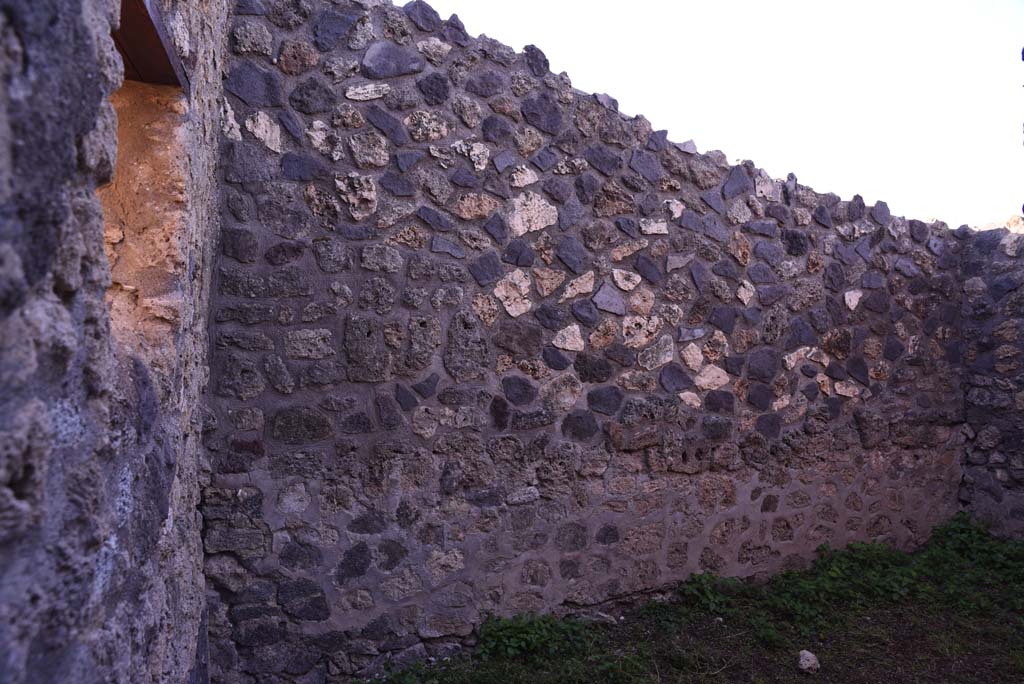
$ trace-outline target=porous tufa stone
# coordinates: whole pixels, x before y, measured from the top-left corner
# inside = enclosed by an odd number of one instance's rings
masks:
[[[621,269],[613,269],[612,274],[613,280],[618,287],[625,291],[631,291],[639,285],[642,279],[640,275],[634,272]]]

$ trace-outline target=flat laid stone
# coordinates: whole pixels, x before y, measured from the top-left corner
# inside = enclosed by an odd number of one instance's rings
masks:
[[[367,78],[378,79],[388,79],[421,72],[426,66],[426,61],[422,55],[397,45],[389,41],[378,41],[369,46],[362,60],[362,72]]]
[[[694,254],[687,254],[673,253],[668,255],[667,260],[667,271],[670,272],[683,268],[690,264],[694,257]]]
[[[668,224],[666,221],[647,218],[640,219],[640,232],[647,235],[665,235],[669,234]]]
[[[532,307],[530,296],[531,281],[529,275],[521,269],[516,269],[499,281],[494,291],[494,295],[502,304],[508,314],[514,318],[528,312]]]
[[[556,334],[552,343],[556,348],[568,351],[583,351],[586,347],[578,324],[573,324],[563,329]]]
[[[368,101],[383,98],[391,92],[391,86],[385,83],[367,83],[348,87],[345,92],[346,99],[357,101]]]
[[[514,237],[518,237],[530,232],[539,231],[558,222],[558,212],[556,207],[549,203],[539,194],[532,192],[526,192],[513,198],[507,209],[506,217],[509,229]]]
[[[442,253],[460,259],[465,257],[465,251],[463,247],[457,243],[441,235],[433,235],[431,243],[431,251],[435,253]]]
[[[857,307],[863,295],[863,291],[859,290],[853,290],[845,293],[844,298],[847,307],[851,310],[855,310]]]

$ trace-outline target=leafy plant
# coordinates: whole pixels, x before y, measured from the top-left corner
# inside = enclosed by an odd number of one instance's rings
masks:
[[[569,619],[564,620],[551,616],[518,615],[512,618],[490,618],[480,627],[480,636],[477,653],[483,659],[499,657],[507,658],[547,656],[552,656],[585,648],[588,641],[587,625],[578,621]]]

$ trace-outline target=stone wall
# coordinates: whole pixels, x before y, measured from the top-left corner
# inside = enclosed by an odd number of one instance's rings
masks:
[[[126,188],[132,183],[117,159],[118,121],[109,97],[122,85],[122,65],[109,35],[119,16],[117,1],[2,0],[0,8],[0,334],[0,681],[12,684],[65,681],[131,683],[200,681],[204,589],[197,513],[200,421],[195,413],[206,374],[206,312],[214,209],[219,58],[227,8],[216,2],[165,6],[178,50],[193,67],[190,93],[165,99],[179,126],[167,129],[186,158],[171,177],[150,177],[159,189],[143,188],[128,211],[108,213],[106,226],[95,189],[115,179]],[[136,267],[146,227],[169,243],[165,256]],[[156,209],[154,225],[139,226],[135,219],[170,196],[171,215]],[[104,246],[105,227],[115,266],[113,279]],[[122,309],[111,320],[105,297]],[[141,288],[129,297],[123,295],[130,284]]]
[[[696,571],[754,577],[807,564],[819,544],[872,540],[912,549],[962,504],[1006,534],[1024,534],[1024,454],[1021,450],[1021,242],[1004,231],[977,233],[891,216],[886,205],[846,201],[670,140],[641,117],[624,117],[611,97],[580,93],[531,45],[520,54],[486,37],[471,38],[455,16],[444,22],[422,1],[399,9],[379,0],[236,0],[160,0],[169,33],[191,79],[184,94],[121,82],[121,65],[108,35],[119,14],[114,0],[0,0],[0,676],[1,682],[205,682],[208,622],[212,681],[248,684],[332,682],[466,646],[486,613],[584,612],[668,586]]]
[[[219,682],[323,682],[461,648],[486,613],[582,610],[667,585],[697,571],[752,577],[808,563],[818,545],[872,540],[910,549],[956,510],[964,440],[960,355],[962,234],[890,215],[887,206],[816,193],[791,179],[779,183],[754,166],[673,142],[642,118],[623,117],[612,97],[580,93],[532,45],[520,54],[486,37],[471,38],[456,17],[443,21],[422,1],[399,8],[375,1],[245,0],[236,7],[225,87],[223,224],[211,316],[211,388],[218,427],[206,436],[212,475],[203,497],[213,676]]]
[[[1003,229],[973,234],[963,233],[967,247],[963,262],[962,277],[964,281],[963,321],[965,397],[966,418],[972,437],[966,449],[965,474],[960,497],[975,516],[990,524],[995,532],[1016,536],[1024,535],[1024,370],[1021,366],[1024,325],[1024,292],[1019,289],[1024,280],[1024,235],[1009,233]]]

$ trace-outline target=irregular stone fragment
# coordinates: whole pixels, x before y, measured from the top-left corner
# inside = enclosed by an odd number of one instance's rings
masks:
[[[563,329],[557,333],[552,343],[557,348],[568,351],[583,351],[586,347],[578,324],[573,324]]]
[[[361,265],[364,269],[376,272],[395,273],[402,269],[403,261],[400,251],[388,245],[380,244],[375,244],[363,248],[361,254]]]
[[[268,149],[279,154],[283,151],[280,127],[267,113],[260,111],[246,118],[245,124],[246,128],[254,137],[265,145]]]
[[[538,395],[538,390],[530,381],[521,376],[514,375],[502,378],[501,382],[504,394],[508,401],[514,405],[521,406],[530,404]]]
[[[559,260],[575,273],[581,274],[588,264],[588,255],[586,249],[578,239],[571,235],[565,235],[559,241],[556,251]]]
[[[662,322],[659,316],[626,316],[622,321],[624,344],[631,348],[642,348],[651,343],[661,328]]]
[[[320,55],[315,48],[305,41],[297,40],[284,40],[278,58],[278,67],[285,73],[291,75],[301,75],[318,64]]]
[[[546,92],[542,92],[523,101],[522,106],[522,112],[527,121],[534,127],[552,135],[556,135],[561,131],[563,124],[563,117],[561,109],[553,96]]]
[[[482,171],[486,169],[490,158],[490,149],[484,143],[463,140],[453,144],[451,147],[454,151],[470,160],[477,171]]]
[[[335,92],[318,78],[308,78],[297,86],[289,95],[289,104],[296,110],[304,114],[317,114],[330,111],[336,102]]]
[[[339,176],[334,181],[339,194],[348,207],[354,221],[361,221],[376,213],[378,200],[376,186],[372,177],[359,175],[353,172],[343,177]]]
[[[700,409],[702,406],[702,402],[699,395],[691,391],[686,391],[678,394],[679,399],[687,406],[694,409]]]
[[[446,43],[435,37],[431,37],[423,41],[418,42],[416,46],[419,52],[423,54],[430,62],[436,65],[442,63],[452,49],[452,45]]]
[[[680,355],[686,364],[691,370],[696,371],[700,370],[704,362],[703,354],[698,346],[692,342],[684,348]]]
[[[854,382],[846,380],[834,382],[835,392],[840,395],[853,398],[859,396],[861,390],[859,385]]]
[[[618,245],[611,250],[610,255],[613,262],[620,262],[639,251],[647,248],[649,244],[647,239],[640,239],[631,241]]]
[[[346,36],[364,15],[359,10],[354,9],[338,11],[328,10],[321,15],[314,26],[313,31],[316,44],[318,49],[325,52],[333,50],[342,38]]]
[[[599,426],[596,419],[592,413],[588,411],[574,411],[564,418],[562,424],[562,434],[573,440],[582,442],[587,441],[599,432]]]
[[[593,291],[595,284],[595,275],[593,271],[590,271],[569,282],[559,300],[560,303],[564,302],[584,294],[588,294]]]
[[[529,275],[521,269],[517,269],[500,280],[494,291],[494,295],[502,304],[508,314],[515,318],[529,311],[532,307],[532,303],[529,297],[531,282]]]
[[[387,166],[390,160],[390,153],[387,141],[383,136],[376,132],[368,132],[354,135],[349,140],[349,147],[354,161],[359,168],[377,167],[378,168]]]
[[[752,284],[745,281],[743,281],[737,289],[736,294],[737,298],[745,305],[749,305],[756,294],[756,290]]]
[[[702,390],[717,390],[729,384],[730,380],[728,373],[717,366],[713,365],[706,365],[694,379],[696,386]]]
[[[533,268],[534,284],[541,297],[547,297],[557,290],[565,280],[566,276],[563,271],[542,267]]]
[[[368,78],[383,80],[405,75],[419,73],[425,68],[426,62],[423,56],[388,41],[378,41],[369,46],[362,60],[362,73]]]
[[[456,215],[465,220],[479,220],[487,218],[496,210],[500,207],[500,202],[491,195],[478,193],[467,193],[458,198],[452,210]]]
[[[722,194],[727,201],[739,195],[754,192],[754,185],[743,165],[733,166],[730,172],[723,187]]]
[[[416,142],[430,142],[440,140],[448,136],[450,130],[448,121],[436,112],[423,110],[417,110],[407,116],[404,122],[410,136]]]
[[[647,370],[653,370],[671,362],[674,356],[674,344],[671,335],[663,335],[654,344],[638,353],[637,357],[637,361],[640,366]]]
[[[844,293],[844,300],[847,307],[851,310],[855,310],[857,307],[863,295],[863,291],[859,290],[852,290]]]
[[[613,269],[612,274],[613,280],[618,287],[625,291],[632,291],[640,284],[642,279],[640,275],[634,272],[621,269]]]
[[[541,230],[556,223],[558,219],[558,209],[546,201],[543,197],[536,193],[528,191],[514,198],[506,210],[506,218],[509,229],[514,237],[518,237],[530,232]]]
[[[248,21],[238,24],[232,34],[233,49],[238,54],[247,54],[270,55],[272,50],[273,38],[269,30],[261,23]]]
[[[671,393],[675,393],[692,387],[693,383],[692,379],[678,363],[669,363],[663,366],[659,374],[658,382],[664,390]]]
[[[603,283],[601,287],[593,297],[593,301],[597,308],[603,311],[617,315],[625,315],[626,311],[626,305],[621,293],[608,283]]]
[[[521,188],[535,183],[539,181],[539,176],[529,166],[518,166],[511,172],[509,181],[512,187]]]

